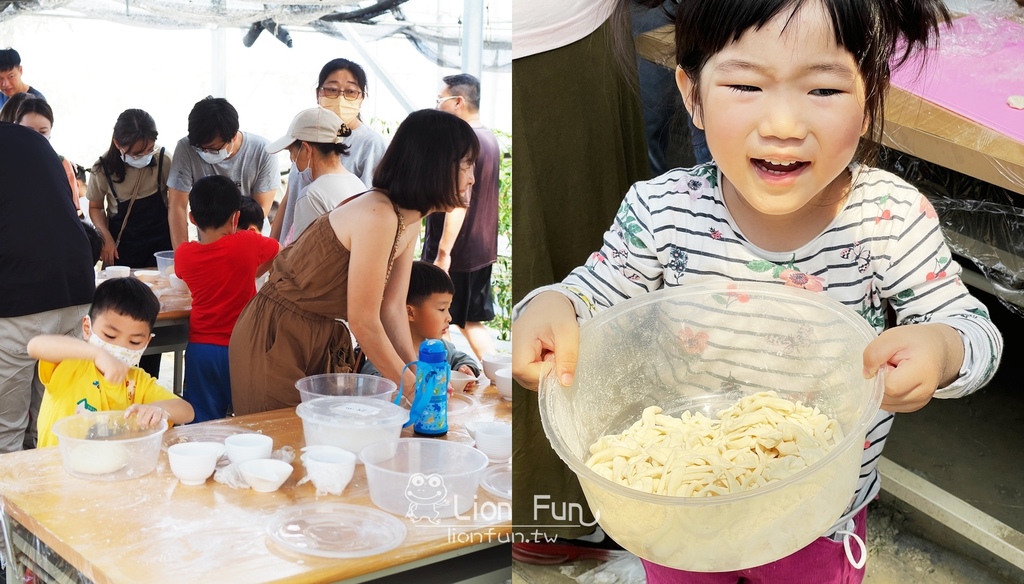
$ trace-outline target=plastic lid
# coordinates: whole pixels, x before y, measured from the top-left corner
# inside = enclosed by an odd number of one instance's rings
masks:
[[[442,340],[428,339],[422,342],[419,349],[419,360],[429,363],[444,363],[447,359],[447,350]]]
[[[368,397],[340,396],[327,396],[300,403],[295,410],[300,418],[319,424],[355,426],[369,426],[403,424],[407,421],[409,413],[403,408],[387,401]]]
[[[510,464],[505,464],[488,468],[481,475],[480,483],[483,488],[490,493],[502,498],[511,500],[512,494],[512,468]]]
[[[395,548],[404,541],[407,531],[404,523],[387,513],[366,507],[339,503],[319,502],[302,505],[292,506],[275,516],[267,526],[267,532],[272,539],[289,550],[308,555],[332,558],[354,558],[380,554]]]

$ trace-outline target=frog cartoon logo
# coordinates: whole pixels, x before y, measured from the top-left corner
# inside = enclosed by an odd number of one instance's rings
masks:
[[[422,472],[411,475],[406,488],[406,496],[410,503],[406,517],[415,522],[425,518],[436,525],[440,516],[440,509],[448,505],[447,494],[447,489],[441,476],[437,474],[424,475]]]

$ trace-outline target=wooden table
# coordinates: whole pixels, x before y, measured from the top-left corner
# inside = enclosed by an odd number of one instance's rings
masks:
[[[511,539],[511,503],[479,488],[475,507],[482,512],[466,514],[467,519],[441,519],[439,526],[395,516],[406,524],[407,534],[402,544],[388,553],[359,559],[330,559],[301,555],[284,549],[268,536],[265,528],[272,517],[290,507],[315,501],[348,503],[376,509],[370,501],[365,471],[361,465],[342,495],[317,497],[312,484],[296,485],[306,472],[296,457],[293,475],[274,494],[235,489],[209,479],[203,487],[182,486],[169,470],[165,453],[161,453],[157,470],[137,479],[117,482],[95,482],[74,478],[63,471],[59,448],[54,447],[0,455],[0,497],[6,540],[16,531],[27,541],[36,561],[58,570],[66,562],[66,571],[96,582],[144,583],[237,582],[299,582],[362,581],[503,544]],[[274,438],[274,450],[289,446],[298,451],[304,444],[301,422],[292,408],[204,423],[184,429],[228,425],[259,431]],[[450,419],[449,441],[469,442],[464,423],[473,420],[511,420],[511,402],[501,400],[493,386],[477,391],[475,408]],[[16,562],[7,569],[9,584],[22,581],[23,551]],[[500,548],[503,565],[494,568],[510,572],[511,556]],[[411,427],[402,432],[411,437]]]
[[[884,145],[919,158],[1024,195],[1024,144],[962,116],[897,87],[891,87],[886,101]],[[646,59],[669,68],[675,68],[674,25],[668,25],[637,36],[637,52]]]

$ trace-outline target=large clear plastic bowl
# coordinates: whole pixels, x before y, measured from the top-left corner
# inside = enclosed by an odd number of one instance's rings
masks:
[[[606,532],[628,551],[657,564],[693,571],[710,572],[737,570],[769,563],[801,549],[828,530],[850,504],[857,484],[866,430],[880,406],[883,390],[881,375],[868,381],[863,378],[862,352],[876,333],[858,314],[823,295],[783,286],[723,282],[665,289],[628,300],[606,310],[581,327],[578,364],[572,387],[561,387],[550,372],[542,378],[539,397],[542,425],[555,451],[577,475],[591,509]],[[622,432],[640,418],[643,409],[654,404],[673,415],[696,410],[711,418],[746,395],[772,389],[781,396],[816,408],[837,419],[846,436],[822,460],[787,478],[758,489],[723,496],[692,498],[643,493],[604,479],[585,465],[590,446],[602,435]]]
[[[380,442],[368,445],[360,451],[359,457],[365,466],[371,501],[378,507],[387,512],[412,518],[434,520],[456,516],[465,516],[472,510],[482,473],[489,463],[487,456],[475,448],[464,444],[429,438],[401,438],[396,446]],[[479,521],[483,517],[473,517]]]
[[[70,475],[84,479],[98,481],[116,481],[140,477],[152,471],[156,468],[161,449],[162,437],[168,426],[167,421],[161,421],[159,425],[145,429],[138,428],[135,415],[125,419],[123,410],[80,413],[61,419],[54,423],[51,430],[57,436],[64,469]]]
[[[409,418],[409,412],[403,408],[387,401],[367,397],[329,396],[302,402],[296,408],[296,414],[301,418],[306,446],[326,445],[341,448],[357,455],[367,445],[381,441],[393,446],[399,439],[403,427]]]
[[[397,390],[397,386],[393,381],[379,376],[349,373],[330,373],[305,377],[298,380],[295,385],[300,394],[301,401],[305,402],[318,397],[333,396],[368,397],[390,401]]]

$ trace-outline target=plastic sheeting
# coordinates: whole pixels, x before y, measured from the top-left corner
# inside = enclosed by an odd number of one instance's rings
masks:
[[[354,25],[363,40],[370,41],[397,35],[405,36],[429,59],[442,67],[461,68],[463,2],[440,2],[436,0],[379,0],[369,3],[364,0],[295,0],[285,3],[268,3],[239,0],[36,0],[21,2],[0,1],[0,23],[23,15],[50,11],[62,14],[151,28],[186,29],[218,27],[248,29],[258,22],[272,27],[309,26],[322,33],[344,39],[336,24],[347,23]],[[511,66],[511,9],[509,0],[480,0],[484,15],[483,52],[482,66],[488,71],[508,71]]]

